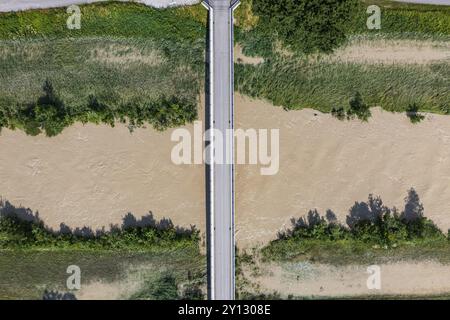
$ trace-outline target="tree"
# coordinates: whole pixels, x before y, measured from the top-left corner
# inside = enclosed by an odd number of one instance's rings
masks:
[[[253,8],[254,12],[259,18],[259,25],[264,26],[267,33],[275,33],[282,42],[293,50],[306,53],[318,52],[330,52],[346,40],[346,35],[354,20],[357,15],[357,11],[359,4],[359,0],[259,0],[253,2]]]
[[[414,188],[410,188],[412,189],[408,190],[408,194],[405,198],[405,207],[404,211],[402,215],[402,218],[408,221],[412,221],[423,218],[424,214],[424,208],[417,193]]]
[[[70,124],[68,110],[61,99],[57,95],[50,80],[47,79],[44,83],[43,87],[44,95],[39,98],[33,110],[34,117],[33,121],[39,124],[40,129],[42,129],[46,132],[47,136],[55,136],[62,132],[64,128]]]

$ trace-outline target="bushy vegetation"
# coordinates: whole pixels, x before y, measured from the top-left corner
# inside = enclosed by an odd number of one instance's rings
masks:
[[[87,228],[73,231],[63,230],[56,232],[45,227],[44,223],[39,220],[24,220],[13,214],[0,216],[0,249],[75,249],[98,250],[128,250],[147,251],[174,250],[184,248],[198,250],[199,246],[199,231],[194,228],[191,230],[180,230],[170,223],[161,228],[149,225],[147,226],[113,227],[111,231],[99,231],[95,232]]]
[[[161,274],[154,280],[148,280],[144,282],[141,289],[129,298],[133,300],[203,300],[205,296],[199,284],[188,278],[188,283],[182,285],[176,275],[173,272],[167,271]]]
[[[177,281],[174,275],[169,272],[165,272],[155,281],[146,281],[144,284],[144,289],[134,294],[131,298],[133,300],[141,300],[145,299],[152,300],[178,300],[178,294]]]
[[[425,117],[425,116],[419,113],[419,106],[416,104],[418,103],[411,103],[406,110],[407,115],[411,122],[414,123],[418,123],[422,121]]]
[[[7,108],[0,108],[0,128],[5,127],[11,129],[21,128],[29,135],[37,135],[44,131],[47,136],[54,136],[62,132],[65,128],[78,121],[85,123],[91,122],[97,124],[101,123],[114,126],[116,122],[128,123],[131,128],[140,127],[148,123],[158,130],[163,130],[169,127],[180,126],[197,119],[197,110],[196,105],[184,98],[162,96],[156,102],[149,102],[143,105],[128,103],[115,108],[99,101],[96,97],[91,95],[85,105],[74,107],[68,106],[59,98],[54,89],[51,81],[46,80],[43,86],[43,95],[34,103]]]
[[[352,119],[356,116],[359,119],[363,121],[367,121],[371,114],[370,108],[364,103],[361,94],[357,91],[354,96],[350,99],[348,108],[340,107],[333,107],[331,110],[331,114],[335,117],[340,120],[346,119]]]
[[[284,44],[288,48],[296,52],[300,52],[309,53],[317,51],[324,52],[329,52],[343,43],[346,39],[346,32],[351,26],[353,20],[357,12],[359,0],[259,0],[253,2],[253,10],[255,15],[259,17],[259,22],[265,29],[261,30],[264,34],[272,34]]]
[[[346,219],[346,225],[338,222],[333,212],[329,210],[324,218],[315,210],[311,210],[306,217],[292,220],[293,227],[289,230],[280,233],[279,238],[263,249],[263,255],[267,258],[281,258],[291,257],[308,248],[308,244],[315,246],[322,244],[323,247],[333,247],[336,251],[336,247],[347,248],[351,247],[354,252],[363,251],[369,248],[395,248],[411,244],[416,245],[433,243],[444,244],[450,249],[450,244],[446,239],[446,235],[429,219],[424,216],[424,209],[415,190],[411,189],[405,199],[405,208],[401,212],[396,208],[389,208],[383,204],[381,198],[370,195],[367,202],[357,202],[350,209]]]

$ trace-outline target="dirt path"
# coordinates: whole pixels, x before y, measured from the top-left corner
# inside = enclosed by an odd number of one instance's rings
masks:
[[[254,279],[260,284],[262,292],[280,292],[285,298],[290,294],[298,296],[334,297],[374,295],[431,295],[446,294],[450,292],[450,266],[430,261],[418,263],[404,262],[380,265],[380,288],[367,288],[367,280],[370,275],[367,271],[368,266],[356,265],[351,265],[339,267],[327,265],[304,263],[295,263],[275,265],[267,265],[263,271],[265,275]]]
[[[253,57],[247,56],[243,53],[243,49],[240,44],[236,44],[234,50],[234,59],[235,63],[250,64],[257,65],[264,62],[264,59],[260,57]]]
[[[429,64],[439,62],[450,62],[450,42],[438,41],[397,40],[377,39],[378,40],[361,39],[355,38],[347,46],[340,48],[334,53],[328,56],[324,56],[325,60],[337,61],[341,62],[352,63],[377,64],[381,63],[386,64]]]

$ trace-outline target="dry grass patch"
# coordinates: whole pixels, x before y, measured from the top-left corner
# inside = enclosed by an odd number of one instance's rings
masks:
[[[138,65],[155,66],[159,65],[166,62],[164,58],[161,53],[156,50],[148,50],[142,51],[135,47],[129,46],[125,46],[118,44],[113,44],[106,47],[98,47],[94,49],[90,52],[90,61],[94,62],[98,62],[107,64],[118,65],[126,67],[126,66],[138,64]]]
[[[324,59],[334,62],[361,63],[374,64],[384,63],[385,64],[429,64],[437,62],[441,62],[450,61],[450,42],[436,41],[402,40],[380,39],[369,40],[367,39],[357,39],[352,41],[346,46],[337,50],[334,54],[324,57]]]

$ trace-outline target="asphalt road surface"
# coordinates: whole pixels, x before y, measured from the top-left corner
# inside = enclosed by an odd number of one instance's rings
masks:
[[[220,145],[213,142],[216,157],[211,167],[211,180],[210,231],[210,245],[209,249],[210,259],[210,298],[218,300],[229,300],[234,299],[235,276],[234,255],[235,246],[234,239],[234,167],[232,163],[233,145],[224,143]],[[227,129],[233,129],[233,96],[234,92],[233,77],[233,11],[230,5],[230,0],[209,0],[210,30],[210,103],[212,125],[216,133],[221,132],[224,142]],[[222,158],[221,164],[216,162]]]

